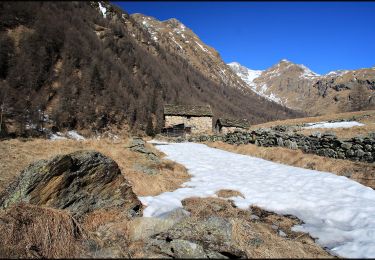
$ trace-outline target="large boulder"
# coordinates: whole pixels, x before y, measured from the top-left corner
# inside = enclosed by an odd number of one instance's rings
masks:
[[[41,160],[34,163],[29,166],[9,185],[7,189],[0,194],[0,207],[5,208],[13,204],[20,202],[24,202],[36,205],[41,205],[56,208],[69,210],[75,217],[79,217],[86,213],[99,209],[103,209],[117,207],[122,209],[121,211],[129,216],[140,215],[142,210],[142,205],[132,190],[131,186],[122,174],[116,162],[96,151],[79,151],[65,155],[59,155],[49,160]]]
[[[186,218],[176,224],[166,231],[156,235],[150,241],[148,245],[148,250],[164,255],[170,256],[174,258],[246,258],[245,252],[236,247],[233,242],[232,231],[233,229],[231,221],[225,218],[213,216],[204,219]]]

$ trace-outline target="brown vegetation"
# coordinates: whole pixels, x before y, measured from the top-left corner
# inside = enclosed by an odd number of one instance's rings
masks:
[[[18,204],[9,208],[4,211],[0,211],[0,231],[2,235],[0,246],[0,253],[1,257],[12,258],[69,258],[79,255],[79,244],[84,235],[78,224],[66,211],[23,204]]]
[[[327,258],[332,256],[315,244],[314,240],[307,233],[296,232],[292,231],[290,227],[301,223],[298,219],[292,216],[284,216],[265,211],[257,207],[251,207],[250,210],[242,210],[235,207],[233,202],[215,198],[194,198],[186,199],[182,201],[185,209],[191,212],[191,217],[196,218],[204,218],[212,216],[224,217],[230,220],[233,227],[232,230],[233,242],[237,247],[245,252],[248,258]],[[280,236],[280,231],[284,232],[284,236]]]
[[[311,154],[306,154],[299,150],[295,150],[279,147],[260,147],[252,144],[240,145],[232,145],[221,142],[215,142],[206,144],[211,147],[221,149],[231,152],[257,157],[283,164],[315,170],[330,172],[341,176],[345,176],[362,184],[375,189],[375,165],[361,162],[354,162],[346,160],[335,159]]]
[[[0,141],[0,190],[4,189],[16,175],[28,165],[36,160],[45,159],[56,155],[69,153],[80,150],[96,150],[111,158],[117,162],[122,172],[133,187],[133,191],[139,196],[155,195],[165,191],[170,191],[176,189],[190,177],[184,167],[168,160],[163,160],[159,163],[152,162],[146,158],[143,154],[131,151],[126,148],[128,145],[128,139],[122,139],[115,141],[108,139],[79,141],[71,140],[58,140],[54,141],[41,139],[27,139],[23,140],[14,139],[8,140]],[[156,169],[159,173],[154,175],[148,175],[134,168],[134,164],[141,164],[147,167]],[[146,144],[148,148],[153,150],[160,158],[164,155],[155,149],[152,145]]]
[[[228,198],[232,197],[239,196],[244,198],[243,194],[241,192],[233,190],[227,189],[222,189],[218,191],[215,194],[219,197],[224,198]]]

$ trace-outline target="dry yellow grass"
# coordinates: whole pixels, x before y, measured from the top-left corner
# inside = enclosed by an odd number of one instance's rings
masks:
[[[227,189],[222,189],[218,191],[215,194],[219,197],[224,198],[228,198],[232,197],[239,196],[244,198],[243,194],[241,192],[233,190]]]
[[[0,212],[0,231],[2,235],[2,240],[0,244],[0,254],[2,258],[66,258],[80,255],[80,240],[83,236],[78,223],[66,211],[24,204],[18,204]]]
[[[236,153],[253,156],[280,163],[293,166],[309,169],[330,172],[341,176],[345,176],[362,184],[375,189],[375,165],[366,163],[354,162],[346,160],[334,159],[311,154],[306,154],[299,150],[295,150],[279,147],[260,147],[252,144],[240,145],[232,145],[221,142],[215,142],[211,143],[206,143],[208,146]]]
[[[155,195],[165,191],[170,191],[177,188],[190,177],[184,167],[173,162],[165,160],[162,160],[160,164],[156,164],[146,158],[143,154],[131,151],[127,148],[129,140],[125,138],[115,141],[108,139],[79,141],[71,140],[58,140],[54,141],[42,139],[31,139],[23,141],[15,139],[0,141],[0,190],[4,189],[9,182],[31,163],[37,160],[50,158],[56,155],[69,153],[80,150],[96,150],[109,157],[117,162],[122,172],[132,185],[134,191],[138,196]],[[152,167],[160,172],[154,175],[148,175],[132,168],[136,164],[140,164],[146,167]],[[152,145],[146,143],[146,147],[153,150],[156,155],[160,158],[164,156],[163,154],[152,147]]]

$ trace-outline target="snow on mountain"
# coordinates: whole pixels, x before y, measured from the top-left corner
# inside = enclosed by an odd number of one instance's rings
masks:
[[[316,78],[320,76],[320,75],[312,71],[308,68],[302,64],[298,64],[297,66],[301,67],[303,70],[303,74],[299,77],[304,78]]]
[[[99,8],[104,18],[106,18],[106,11],[107,11],[106,7],[104,7],[99,1],[98,5],[99,3]]]
[[[254,85],[254,79],[255,79],[260,76],[263,71],[264,70],[252,70],[247,68],[243,66],[237,62],[231,62],[233,63],[229,63],[226,65],[230,66],[235,73],[250,86]]]
[[[254,80],[261,76],[261,74],[265,71],[261,70],[252,70],[247,68],[243,66],[237,62],[233,62],[226,64],[251,88],[255,93],[259,95],[277,103],[282,104],[282,103],[281,99],[274,94],[275,93],[266,94],[268,87],[266,83],[262,85],[258,89],[256,83],[254,83]]]
[[[335,76],[335,77],[337,76],[341,76],[347,73],[348,72],[350,71],[347,70],[335,70],[337,71],[332,71],[324,75],[325,76]]]

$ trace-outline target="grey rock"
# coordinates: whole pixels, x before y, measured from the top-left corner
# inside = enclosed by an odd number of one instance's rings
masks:
[[[132,221],[130,226],[129,224],[129,229],[128,233],[129,235],[129,239],[133,241],[141,240],[145,240],[156,234],[158,234],[167,230],[177,223],[177,220],[169,219],[164,219],[149,217],[139,217],[141,218],[136,218]]]
[[[365,151],[372,151],[372,146],[368,144],[367,143],[364,147]]]
[[[312,133],[313,138],[314,137],[321,138],[322,135],[321,132],[317,131],[317,132]]]
[[[253,220],[259,220],[260,219],[259,216],[253,214],[249,217]]]
[[[359,144],[354,144],[352,147],[352,149],[356,150],[363,149],[363,146]]]
[[[352,145],[351,143],[346,142],[342,142],[341,147],[346,150],[347,150],[351,149]]]
[[[277,140],[277,145],[280,146],[284,146],[284,143],[282,138],[280,137],[278,137]]]
[[[326,157],[336,158],[337,156],[337,154],[333,149],[325,148],[320,150],[319,149],[318,154]]]
[[[337,157],[340,159],[345,159],[346,157],[344,152],[337,152]]]
[[[226,252],[233,256],[246,257],[245,253],[232,245],[232,225],[230,221],[226,219],[218,217],[210,217],[202,220],[196,220],[189,218],[183,219],[167,231],[155,236],[154,239],[164,241],[184,240],[201,245],[206,253],[211,252]]]
[[[347,150],[346,155],[348,157],[353,157],[355,154],[356,153],[352,150]]]
[[[21,172],[20,176],[16,178],[0,196],[0,207],[5,208],[17,202],[25,202],[36,205],[40,205],[62,209],[66,209],[72,212],[74,216],[79,217],[88,212],[98,209],[102,209],[116,207],[120,207],[129,215],[137,215],[141,213],[142,205],[132,190],[131,186],[122,174],[116,162],[96,151],[80,151],[70,154],[57,156],[49,160],[41,160],[34,163]]]
[[[359,149],[357,150],[355,150],[355,156],[357,157],[361,157],[365,155],[365,152],[363,150]]]
[[[295,150],[298,149],[297,143],[293,141],[287,140],[285,140],[284,143],[285,147],[287,147],[287,148]]]

